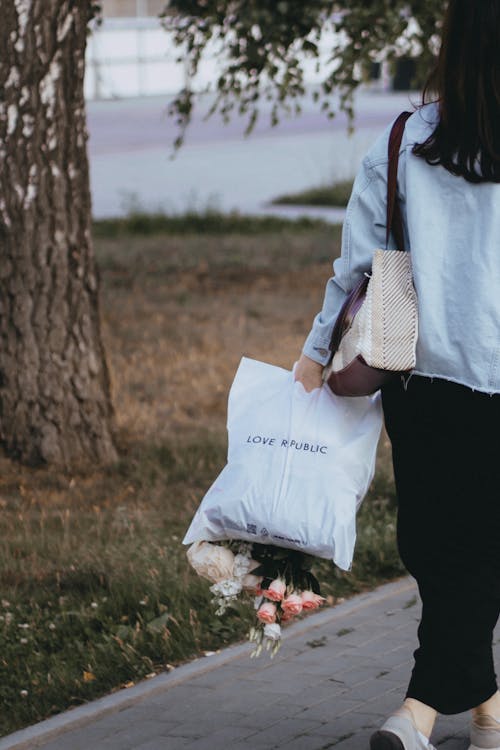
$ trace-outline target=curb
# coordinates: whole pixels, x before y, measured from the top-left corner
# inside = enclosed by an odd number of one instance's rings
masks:
[[[319,219],[327,223],[335,225],[342,225],[346,216],[346,208],[340,207],[315,206],[306,204],[276,204],[269,203],[261,205],[258,209],[249,209],[241,214],[257,216],[274,216],[294,221],[304,218]]]
[[[166,691],[196,676],[209,672],[242,656],[249,655],[253,648],[253,644],[246,643],[230,646],[209,657],[201,657],[180,666],[171,671],[142,682],[130,688],[123,689],[81,706],[71,709],[46,720],[6,736],[0,739],[0,750],[30,750],[46,743],[71,730],[78,729],[107,715],[126,709],[137,703]],[[416,584],[412,578],[406,577],[379,587],[367,593],[357,595],[342,603],[322,611],[309,614],[302,621],[289,625],[284,632],[284,642],[321,627],[333,620],[340,619],[368,606],[391,598],[407,591],[416,591]]]

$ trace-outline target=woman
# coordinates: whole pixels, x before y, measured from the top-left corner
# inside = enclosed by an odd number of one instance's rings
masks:
[[[399,158],[398,191],[419,305],[419,328],[416,368],[406,383],[398,379],[381,391],[386,425],[391,440],[398,501],[398,548],[404,564],[417,581],[423,605],[413,672],[404,703],[371,738],[371,750],[426,750],[437,713],[452,714],[472,709],[470,750],[500,750],[500,702],[492,656],[492,635],[500,609],[500,252],[500,0],[450,0],[447,12],[439,61],[426,90],[436,92],[436,100],[421,106],[407,121]],[[309,390],[322,385],[322,369],[330,359],[329,345],[333,324],[348,291],[370,267],[373,249],[385,246],[385,208],[388,128],[366,157],[355,182],[344,225],[341,256],[334,264],[334,275],[327,283],[323,309],[316,317],[296,369],[296,378]]]

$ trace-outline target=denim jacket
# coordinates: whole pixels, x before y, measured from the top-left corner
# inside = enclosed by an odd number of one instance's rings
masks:
[[[419,321],[415,374],[447,379],[490,394],[500,392],[500,184],[488,183],[472,184],[439,166],[429,166],[424,159],[411,153],[414,144],[423,142],[432,132],[439,118],[437,104],[427,104],[412,115],[407,122],[401,146],[398,174],[398,193],[408,249],[411,253],[414,283],[418,299]],[[346,296],[364,273],[370,271],[373,249],[385,247],[387,166],[388,127],[366,156],[356,177],[343,226],[341,256],[333,263],[334,275],[327,281],[323,307],[316,317],[303,348],[304,354],[323,365],[330,359],[329,346],[333,325]],[[391,238],[389,249],[395,247]]]

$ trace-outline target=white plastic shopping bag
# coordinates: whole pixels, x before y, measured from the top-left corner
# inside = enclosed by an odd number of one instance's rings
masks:
[[[293,372],[243,356],[230,391],[228,406],[228,462],[203,499],[182,542],[187,544],[202,540],[239,539],[290,548],[334,561],[341,569],[350,570],[356,535],[356,512],[367,490],[374,473],[376,450],[382,423],[380,395],[353,398],[337,397],[326,385],[309,393],[294,378]]]

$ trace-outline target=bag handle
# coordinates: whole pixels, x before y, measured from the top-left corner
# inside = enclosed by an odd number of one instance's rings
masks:
[[[386,232],[386,250],[388,246],[390,234],[392,232],[396,242],[396,249],[404,251],[404,234],[400,208],[397,199],[397,178],[400,148],[403,134],[406,122],[412,113],[404,111],[400,114],[394,123],[389,137],[388,150],[387,203]]]

